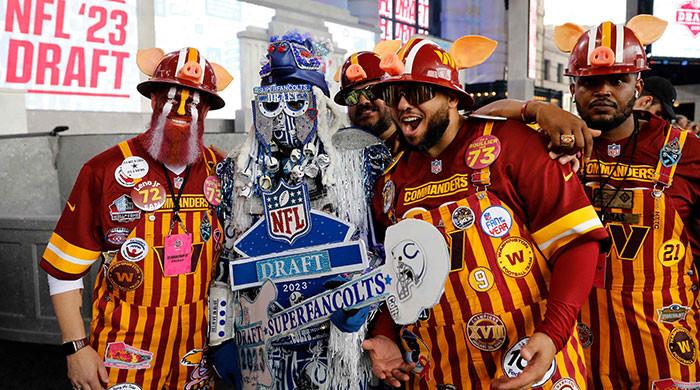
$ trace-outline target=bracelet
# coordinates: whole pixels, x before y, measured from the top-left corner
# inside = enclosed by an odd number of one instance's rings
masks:
[[[61,351],[63,352],[64,356],[68,356],[73,354],[80,350],[88,345],[88,341],[86,337],[78,340],[69,341],[61,345]]]
[[[528,124],[532,124],[536,123],[536,120],[528,121],[526,117],[526,110],[528,106],[529,103],[533,102],[533,100],[528,100],[524,102],[525,103],[521,106],[520,115],[521,119],[524,123]]]

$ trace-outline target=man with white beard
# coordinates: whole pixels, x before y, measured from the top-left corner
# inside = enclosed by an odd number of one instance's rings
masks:
[[[203,125],[208,111],[224,107],[224,101],[217,95],[233,78],[221,66],[207,62],[195,48],[186,48],[167,54],[156,48],[138,51],[138,67],[151,78],[138,86],[139,92],[150,99],[153,112],[150,125],[144,133],[123,142],[94,157],[83,166],[62,215],[42,257],[40,265],[49,275],[50,292],[64,343],[62,348],[67,357],[68,376],[75,389],[139,389],[204,388],[213,380],[201,350],[206,346],[207,292],[215,264],[223,244],[223,232],[215,210],[220,201],[220,184],[215,175],[215,166],[221,157],[202,145]],[[101,266],[95,282],[89,341],[86,335],[81,313],[82,278],[98,260]]]

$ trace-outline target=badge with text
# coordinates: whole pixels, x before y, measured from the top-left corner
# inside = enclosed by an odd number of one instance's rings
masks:
[[[121,290],[126,291],[132,291],[140,287],[143,281],[143,271],[137,264],[127,261],[112,261],[107,270],[107,277],[111,284]]]
[[[305,182],[295,186],[289,186],[286,182],[282,181],[273,192],[263,192],[263,201],[269,236],[273,239],[283,241],[291,244],[298,238],[303,236],[309,233],[311,220],[310,215],[310,200]]]
[[[499,238],[504,236],[509,233],[512,225],[512,218],[509,212],[504,208],[500,206],[491,206],[484,210],[480,218],[480,224],[483,231],[488,235],[495,238]]]
[[[115,245],[122,245],[126,240],[130,232],[129,228],[121,227],[116,227],[108,230],[105,236],[105,238],[110,244]]]
[[[163,267],[165,276],[174,276],[182,274],[186,274],[192,272],[191,258],[192,250],[192,234],[188,233],[182,233],[180,234],[172,234],[165,237],[164,248],[164,262]]]
[[[680,240],[676,239],[669,239],[661,244],[657,253],[658,260],[662,265],[666,267],[670,267],[674,266],[678,263],[685,258],[686,248]]]
[[[503,346],[507,339],[507,333],[505,325],[497,315],[490,313],[477,313],[471,317],[465,326],[466,336],[470,343],[476,348],[482,351],[491,352],[497,351]]]
[[[453,211],[451,216],[453,224],[456,228],[461,230],[469,228],[474,225],[475,219],[475,215],[471,208],[464,206],[459,206]]]
[[[477,267],[470,272],[468,279],[470,285],[475,291],[482,292],[488,291],[494,284],[495,279],[493,274],[491,270],[487,268],[483,267]]]
[[[134,204],[140,209],[149,212],[156,211],[164,205],[166,201],[167,194],[164,186],[157,181],[153,180],[149,180],[138,183],[131,191],[131,198]]]
[[[520,278],[526,276],[530,271],[534,263],[535,258],[533,249],[530,243],[525,239],[521,237],[513,237],[506,238],[500,245],[497,250],[497,262],[499,267],[503,273],[513,278]]]
[[[114,173],[115,179],[121,186],[129,188],[133,187],[136,183],[140,181],[140,179],[133,179],[128,177],[124,174],[122,165],[118,165]]]
[[[500,140],[495,135],[484,135],[486,136],[481,136],[472,142],[469,146],[466,153],[465,158],[467,166],[473,169],[482,169],[491,165],[499,157],[501,150]]]
[[[503,356],[502,365],[504,373],[510,378],[518,377],[523,371],[529,362],[524,359],[520,353],[521,349],[527,344],[529,337],[526,337],[521,339],[511,347],[508,350]],[[531,386],[533,389],[541,386],[550,380],[556,370],[556,358],[555,358],[546,372],[543,377]]]
[[[697,359],[697,352],[696,341],[693,339],[688,330],[683,327],[674,327],[671,331],[667,341],[667,346],[668,350],[675,359],[682,364],[687,365],[691,365],[695,363]]]
[[[138,220],[141,216],[141,211],[136,207],[131,198],[128,195],[124,194],[119,197],[110,203],[109,208],[110,219],[115,222],[124,223],[132,222]]]
[[[562,378],[557,381],[556,381],[552,387],[552,390],[578,390],[580,389],[576,382],[573,379],[569,378]]]
[[[207,177],[204,182],[203,187],[203,193],[208,202],[214,206],[220,205],[222,197],[221,190],[221,182],[217,176],[212,175]]]
[[[690,307],[677,304],[670,304],[672,305],[665,306],[660,309],[657,309],[658,319],[659,322],[668,323],[673,323],[681,321],[684,321],[690,308]]]
[[[123,258],[128,261],[133,262],[138,262],[144,259],[148,253],[149,248],[145,240],[138,238],[134,237],[125,241],[122,245],[120,251]]]
[[[146,369],[152,367],[150,365],[153,355],[151,352],[133,347],[133,346],[120,342],[112,342],[107,345],[104,362],[106,367],[125,369]]]
[[[125,158],[121,164],[121,172],[127,177],[131,179],[140,179],[146,176],[149,170],[149,166],[147,162],[142,158],[138,156],[133,156]]]

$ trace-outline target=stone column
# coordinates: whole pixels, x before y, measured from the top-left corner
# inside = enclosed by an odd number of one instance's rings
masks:
[[[507,11],[508,38],[507,57],[507,66],[508,74],[507,78],[508,86],[508,98],[527,100],[531,98],[534,92],[534,84],[533,80],[528,78],[528,69],[529,1],[521,0],[509,1],[509,8]]]

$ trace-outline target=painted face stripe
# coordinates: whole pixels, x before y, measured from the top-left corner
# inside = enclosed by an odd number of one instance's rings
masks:
[[[177,89],[176,87],[170,87],[169,91],[168,92],[168,99],[174,99],[176,95]]]
[[[415,45],[409,50],[408,55],[406,59],[405,64],[404,74],[410,74],[412,71],[412,67],[416,56],[420,50],[420,48],[427,44],[429,44],[429,40],[422,40]]]
[[[182,67],[183,67],[187,60],[188,48],[184,48],[180,50],[178,57],[178,61],[177,66],[175,72],[176,76],[180,71]]]
[[[187,101],[189,97],[189,90],[184,88],[181,91],[180,99],[177,111],[178,115],[185,115],[186,113],[185,106]]]
[[[612,48],[611,46],[612,24],[611,22],[603,22],[602,27],[601,46]]]
[[[624,47],[624,27],[621,23],[616,25],[615,50],[615,56],[616,54],[615,62],[620,64],[623,60]]]
[[[588,52],[586,57],[587,63],[587,65],[591,65],[590,60],[591,54],[593,50],[594,50],[596,46],[597,32],[598,28],[593,28],[588,31],[589,37],[588,48]]]

